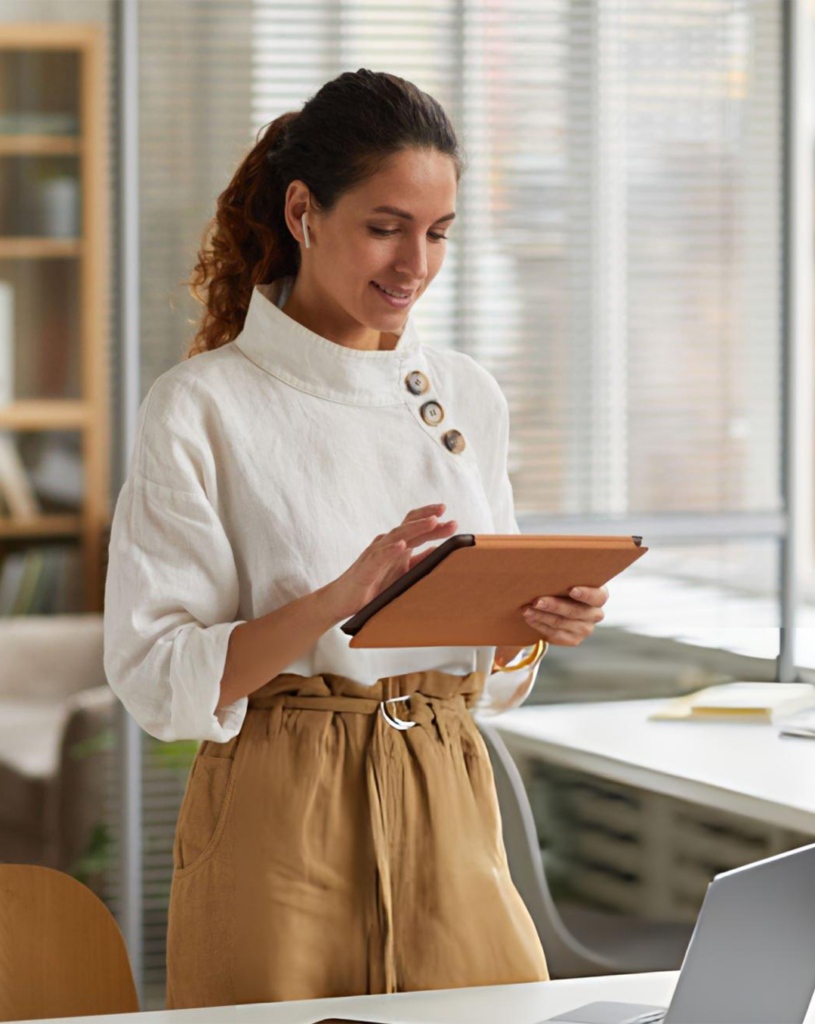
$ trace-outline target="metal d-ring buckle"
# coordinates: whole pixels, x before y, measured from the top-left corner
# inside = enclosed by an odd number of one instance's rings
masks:
[[[410,695],[404,695],[381,700],[379,707],[380,711],[386,722],[395,728],[401,730],[406,730],[412,728],[418,723],[414,721],[404,721],[393,718],[386,712],[384,704],[400,701],[410,701]]]

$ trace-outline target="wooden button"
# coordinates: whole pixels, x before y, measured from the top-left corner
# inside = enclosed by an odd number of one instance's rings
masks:
[[[429,387],[429,383],[428,379],[424,373],[418,370],[414,370],[407,375],[405,379],[406,386],[411,393],[416,395],[421,394],[427,391]]]
[[[420,411],[424,421],[430,425],[437,425],[444,417],[444,411],[441,405],[434,399],[423,404]]]
[[[452,452],[457,454],[464,450],[466,444],[463,435],[458,430],[452,429],[445,432],[442,439],[447,448]]]

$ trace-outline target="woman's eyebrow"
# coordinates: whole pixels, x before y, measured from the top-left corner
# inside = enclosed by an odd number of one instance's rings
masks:
[[[389,205],[384,205],[373,208],[372,212],[388,213],[411,221],[415,219],[411,213]],[[453,212],[437,219],[434,223],[439,223],[445,221],[453,220],[457,215]]]

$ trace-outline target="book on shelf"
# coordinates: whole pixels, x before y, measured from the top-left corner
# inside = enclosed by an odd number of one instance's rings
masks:
[[[14,334],[15,308],[15,294],[14,287],[10,281],[0,280],[0,406],[9,404],[13,401],[15,393]]]
[[[36,611],[34,602],[39,580],[43,570],[44,556],[43,552],[37,548],[29,548],[25,553],[25,563],[17,592],[12,609],[12,614],[17,615],[31,614]]]
[[[12,438],[5,432],[0,432],[0,491],[12,517],[30,517],[41,513],[41,506],[30,482],[21,458]]]
[[[6,552],[0,560],[0,616],[17,615],[38,615],[62,613],[76,613],[83,610],[81,555],[75,545],[32,546],[23,551]]]
[[[32,614],[51,614],[54,610],[54,602],[55,588],[57,581],[58,567],[54,551],[46,551],[36,582],[32,595],[31,606]]]
[[[7,551],[4,556],[0,576],[0,615],[4,616],[11,614],[15,599],[25,566],[25,552],[15,551]]]
[[[649,716],[649,720],[673,720],[751,722],[774,722],[799,710],[815,707],[815,686],[808,683],[796,683],[735,681],[711,686],[680,697],[671,699]]]

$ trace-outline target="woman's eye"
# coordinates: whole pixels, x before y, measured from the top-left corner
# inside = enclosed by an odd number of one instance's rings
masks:
[[[390,230],[373,227],[372,226],[368,229],[373,233],[382,236],[388,236],[397,232],[394,230]],[[437,241],[446,240],[448,236],[441,234],[430,232],[430,237]]]

